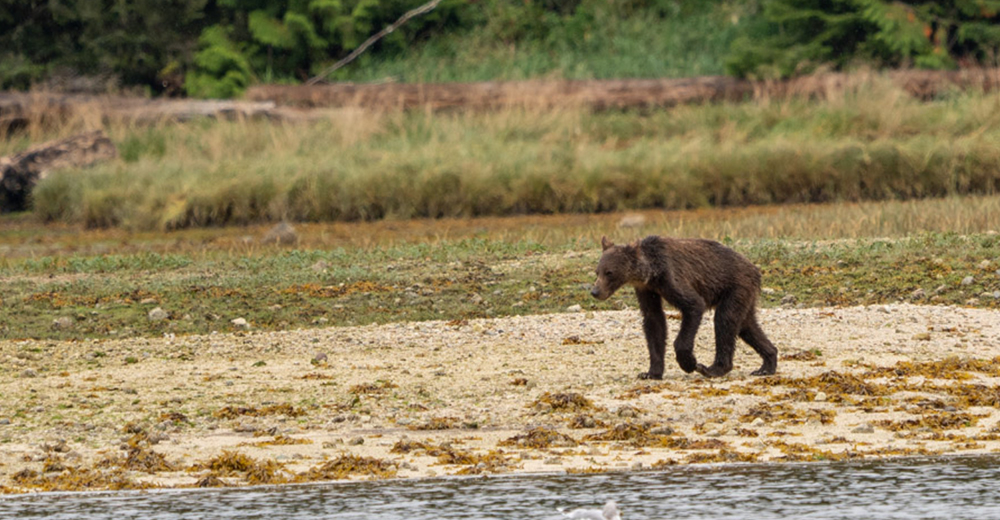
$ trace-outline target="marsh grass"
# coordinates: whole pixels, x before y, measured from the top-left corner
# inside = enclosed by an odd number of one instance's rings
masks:
[[[327,120],[296,124],[263,121],[203,122],[136,127],[125,123],[111,123],[107,130],[122,150],[120,159],[88,170],[58,172],[41,182],[34,192],[34,211],[43,221],[79,223],[89,227],[121,226],[134,230],[158,230],[280,221],[345,221],[618,211],[649,208],[674,209],[839,201],[895,200],[997,192],[1000,178],[1000,95],[960,94],[924,103],[874,77],[816,100],[796,98],[745,103],[679,107],[645,113],[514,107],[490,113],[377,112],[347,109],[332,112]]]
[[[129,233],[120,229],[83,231],[67,226],[40,226],[21,216],[0,220],[0,338],[105,338],[236,331],[230,320],[243,317],[256,331],[435,319],[452,320],[565,311],[572,304],[594,311],[636,305],[627,290],[604,303],[593,300],[587,292],[599,254],[599,237],[605,233],[620,243],[653,233],[716,238],[740,251],[760,266],[768,293],[762,296],[762,307],[778,305],[787,294],[807,306],[872,304],[908,301],[996,308],[1000,302],[993,294],[1000,289],[1000,196],[882,203],[844,204],[642,213],[646,222],[638,227],[617,228],[621,215],[573,215],[298,225],[299,244],[286,248],[262,245],[258,239],[267,228],[190,229],[163,233]],[[150,320],[147,313],[157,306],[168,312],[166,320]],[[69,326],[54,321],[65,316],[72,319]]]

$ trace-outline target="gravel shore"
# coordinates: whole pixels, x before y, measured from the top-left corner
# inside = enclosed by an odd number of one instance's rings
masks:
[[[294,331],[76,342],[0,341],[0,485],[5,493],[36,489],[95,489],[113,487],[219,485],[338,478],[424,477],[457,474],[559,471],[595,472],[649,469],[677,463],[810,460],[914,455],[1000,452],[1000,313],[989,310],[903,304],[844,308],[764,309],[759,318],[780,354],[777,377],[750,377],[761,361],[744,343],[737,343],[736,370],[718,381],[683,373],[669,360],[664,381],[640,381],[635,377],[648,366],[638,310],[579,312],[468,321],[407,323]],[[699,332],[696,352],[700,362],[710,363],[714,351],[710,314]],[[80,476],[112,471],[117,478],[80,485]],[[239,454],[265,472],[220,463]],[[680,323],[669,313],[670,341]]]

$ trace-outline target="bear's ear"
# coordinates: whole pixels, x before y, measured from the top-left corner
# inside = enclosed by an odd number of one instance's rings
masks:
[[[610,241],[606,236],[602,236],[601,242],[602,250],[606,250],[614,246],[613,242]]]

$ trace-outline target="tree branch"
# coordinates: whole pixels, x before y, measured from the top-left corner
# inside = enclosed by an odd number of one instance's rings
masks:
[[[441,0],[432,0],[426,4],[405,13],[395,22],[369,38],[347,56],[307,81],[305,85],[313,85],[321,81],[340,68],[346,65],[355,59],[377,41],[395,30],[404,23],[412,18],[429,12],[437,7]]]

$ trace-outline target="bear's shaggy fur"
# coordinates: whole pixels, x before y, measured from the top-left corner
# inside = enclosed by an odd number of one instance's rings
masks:
[[[643,327],[650,357],[649,370],[638,376],[643,379],[662,379],[667,327],[661,299],[679,310],[682,316],[681,326],[673,345],[677,361],[684,372],[696,371],[707,377],[720,377],[732,371],[736,336],[740,337],[762,357],[764,363],[752,375],[768,375],[776,373],[777,351],[758,324],[755,305],[761,289],[761,272],[747,259],[733,250],[715,241],[700,239],[680,239],[656,236],[651,236],[630,245],[615,245],[606,238],[602,238],[603,253],[597,268],[597,280],[591,292],[594,297],[604,301],[625,284],[634,288],[643,317]],[[715,307],[716,354],[713,364],[707,367],[697,362],[693,353],[695,336],[705,311]]]

